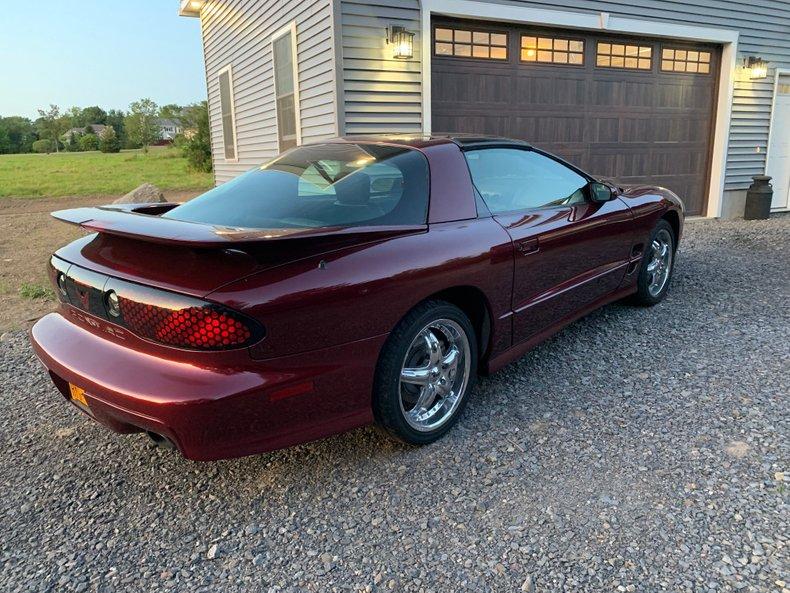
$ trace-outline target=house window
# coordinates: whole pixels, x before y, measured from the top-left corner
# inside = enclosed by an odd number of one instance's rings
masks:
[[[652,47],[632,44],[625,44],[602,42],[597,42],[596,65],[600,67],[623,68],[629,69],[648,70],[652,69]]]
[[[667,72],[679,72],[709,74],[710,70],[711,53],[707,51],[692,50],[664,47],[662,51],[661,70]]]
[[[272,41],[276,111],[279,150],[282,152],[298,145],[301,141],[299,112],[298,78],[296,59],[296,27],[293,23],[273,36]]]
[[[437,27],[435,31],[435,55],[441,56],[472,57],[486,59],[507,60],[507,45],[508,37],[506,33],[489,32]]]
[[[234,102],[232,70],[230,65],[220,71],[219,75],[220,101],[224,154],[226,160],[236,160],[237,156],[236,149],[235,112]]]
[[[521,40],[521,60],[527,62],[538,62],[560,64],[583,65],[584,41],[553,37],[530,36],[522,35]]]

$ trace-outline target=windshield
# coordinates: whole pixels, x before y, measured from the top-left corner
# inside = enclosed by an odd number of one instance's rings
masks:
[[[346,226],[425,224],[427,215],[428,195],[428,167],[426,158],[418,151],[409,148],[357,143],[333,143],[299,147],[214,189],[161,215],[168,218],[217,225],[263,229],[278,228],[312,228]]]

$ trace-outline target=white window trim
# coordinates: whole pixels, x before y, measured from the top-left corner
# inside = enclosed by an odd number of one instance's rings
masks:
[[[229,94],[231,114],[231,119],[233,123],[233,132],[234,150],[235,158],[229,159],[225,157],[224,127],[222,127],[222,156],[225,163],[237,163],[239,160],[239,147],[237,137],[237,126],[235,106],[234,78],[232,65],[228,64],[217,72],[217,82],[219,89],[220,119],[221,126],[223,125],[222,118],[222,102],[221,95],[220,78],[223,73],[228,72],[229,88]]]
[[[298,57],[297,48],[297,30],[296,21],[292,21],[272,35],[270,43],[273,89],[275,120],[275,126],[278,151],[279,153],[279,142],[280,138],[277,108],[276,83],[276,70],[274,62],[274,52],[273,45],[276,40],[290,33],[291,39],[294,97],[294,104],[296,136],[296,143],[299,147],[302,143],[301,118],[301,108],[299,86]]]
[[[722,45],[721,63],[719,67],[716,111],[707,210],[707,217],[720,217],[722,212],[726,165],[737,59],[738,31],[731,30],[613,16],[607,13],[584,13],[519,6],[493,4],[476,0],[422,0],[421,29],[423,62],[422,67],[422,103],[423,133],[431,134],[431,17],[435,15],[471,18],[504,22],[539,24],[563,29],[602,30],[619,33],[714,43]]]

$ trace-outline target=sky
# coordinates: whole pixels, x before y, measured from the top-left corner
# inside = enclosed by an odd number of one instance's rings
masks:
[[[187,104],[206,99],[205,77],[199,19],[178,16],[178,0],[0,0],[0,116],[20,115],[34,119],[38,116],[37,109],[56,103],[63,111],[72,106],[83,107],[97,105],[105,109],[128,109],[130,102],[147,97],[160,105],[172,103]]]

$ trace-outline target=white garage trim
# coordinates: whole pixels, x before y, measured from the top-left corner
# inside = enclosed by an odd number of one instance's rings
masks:
[[[606,13],[586,13],[497,4],[475,0],[422,0],[421,25],[422,53],[422,111],[423,133],[431,134],[431,63],[432,57],[431,36],[431,16],[437,15],[509,22],[535,24],[554,27],[598,31],[604,30],[619,33],[717,43],[723,45],[718,86],[707,210],[707,217],[717,217],[721,215],[727,148],[729,135],[739,33],[733,30],[685,25],[612,16]]]
[[[771,108],[771,115],[768,140],[767,145],[765,163],[765,169],[764,174],[768,175],[768,168],[771,150],[771,145],[775,131],[774,121],[776,110],[776,105],[778,94],[780,78],[783,76],[790,76],[790,69],[784,68],[777,68],[775,74],[772,103]],[[790,208],[780,208],[772,209],[772,212],[787,212]]]

